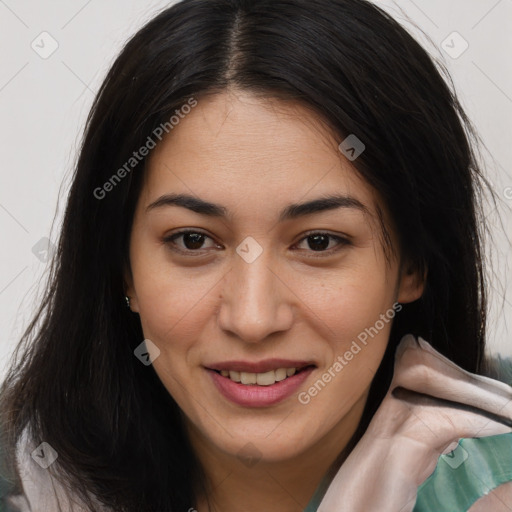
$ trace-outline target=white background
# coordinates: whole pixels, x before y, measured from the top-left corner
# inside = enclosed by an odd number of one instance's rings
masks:
[[[37,303],[36,290],[47,266],[33,252],[33,247],[45,236],[55,243],[67,195],[71,172],[85,119],[95,93],[123,43],[142,25],[170,3],[161,1],[109,0],[58,0],[46,1],[0,0],[0,38],[2,50],[0,72],[0,131],[1,145],[0,230],[2,237],[0,276],[0,377],[2,380],[10,356]],[[488,208],[488,221],[494,230],[495,242],[492,248],[495,272],[493,280],[488,351],[512,355],[512,336],[511,249],[505,233],[512,233],[512,175],[511,171],[512,79],[510,53],[512,49],[512,0],[416,0],[376,1],[419,37],[430,53],[444,61],[450,71],[467,112],[479,131],[487,148],[487,172],[501,200],[498,210]],[[44,60],[30,47],[33,41],[41,46],[40,35],[45,30],[58,42],[58,49]],[[470,46],[456,59],[444,52],[442,42],[453,47],[452,53],[460,50],[465,42],[449,35],[457,31]],[[503,219],[503,226],[498,229],[497,211]],[[407,17],[422,30],[420,34]],[[426,33],[432,42],[427,41],[422,32]],[[52,232],[51,227],[55,214],[56,220]]]

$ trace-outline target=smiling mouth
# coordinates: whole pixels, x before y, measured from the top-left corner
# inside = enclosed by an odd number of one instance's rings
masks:
[[[211,369],[222,376],[231,380],[234,382],[250,386],[269,386],[287,379],[308,369],[316,367],[313,365],[308,365],[298,368],[292,367],[286,368],[284,367],[262,373],[241,372],[237,371],[219,370]]]

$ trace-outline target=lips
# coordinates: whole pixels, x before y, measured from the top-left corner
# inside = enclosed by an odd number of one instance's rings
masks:
[[[215,386],[224,397],[238,405],[249,407],[262,407],[274,405],[291,396],[301,385],[317,366],[314,362],[305,360],[294,360],[273,358],[256,362],[237,360],[227,361],[209,364],[205,368],[213,380]]]

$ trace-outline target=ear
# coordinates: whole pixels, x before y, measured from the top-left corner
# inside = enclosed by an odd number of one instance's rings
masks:
[[[125,263],[123,271],[123,275],[125,295],[130,298],[130,308],[132,312],[139,312],[137,297],[133,283],[133,278],[130,267],[129,263]]]
[[[427,276],[427,269],[422,273],[418,267],[418,265],[407,262],[406,264],[401,267],[397,302],[402,303],[407,303],[412,302],[420,298],[424,292]]]

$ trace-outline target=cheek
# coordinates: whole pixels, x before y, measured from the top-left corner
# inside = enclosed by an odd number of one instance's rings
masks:
[[[139,280],[136,284],[139,313],[144,336],[158,346],[160,354],[153,362],[153,368],[164,385],[183,410],[188,410],[188,393],[199,385],[199,380],[190,377],[197,376],[198,368],[194,367],[200,348],[198,342],[201,338],[207,321],[214,313],[211,290],[216,281],[206,274],[201,277],[190,275],[186,276],[181,272],[174,272],[167,267],[163,269],[146,266],[137,276]]]
[[[315,288],[309,287],[308,306],[314,313],[318,330],[328,343],[329,349],[324,352],[323,366],[312,386],[306,390],[302,403],[310,402],[312,417],[319,415],[329,422],[336,422],[361,396],[370,384],[380,364],[388,342],[393,320],[397,313],[394,304],[393,288],[385,271],[377,266],[371,267],[369,265],[345,272],[339,272],[323,282]],[[305,290],[309,283],[302,281]]]
[[[311,384],[299,396],[300,403],[304,404],[311,430],[320,433],[327,427],[334,427],[365,395],[376,373],[386,349],[395,312],[392,306],[392,296],[385,287],[371,286],[347,286],[344,293],[325,294],[322,299],[321,318],[329,327],[327,338],[329,348],[324,353],[323,364]]]
[[[320,284],[301,279],[302,292],[307,298],[307,305],[314,313],[318,320],[325,328],[325,336],[331,340],[331,344],[337,353],[343,353],[346,345],[363,333],[376,326],[377,330],[389,334],[392,319],[395,313],[393,308],[394,294],[392,281],[387,273],[377,266],[364,265],[344,271],[343,269],[324,278]],[[383,314],[386,321],[381,321]],[[360,338],[364,339],[364,333]]]
[[[198,338],[202,326],[212,312],[212,299],[213,289],[219,277],[216,273],[190,268],[182,268],[172,267],[165,257],[165,248],[159,248],[157,254],[143,253],[131,263],[140,317],[145,336],[158,344],[161,350],[170,350],[184,348]]]

